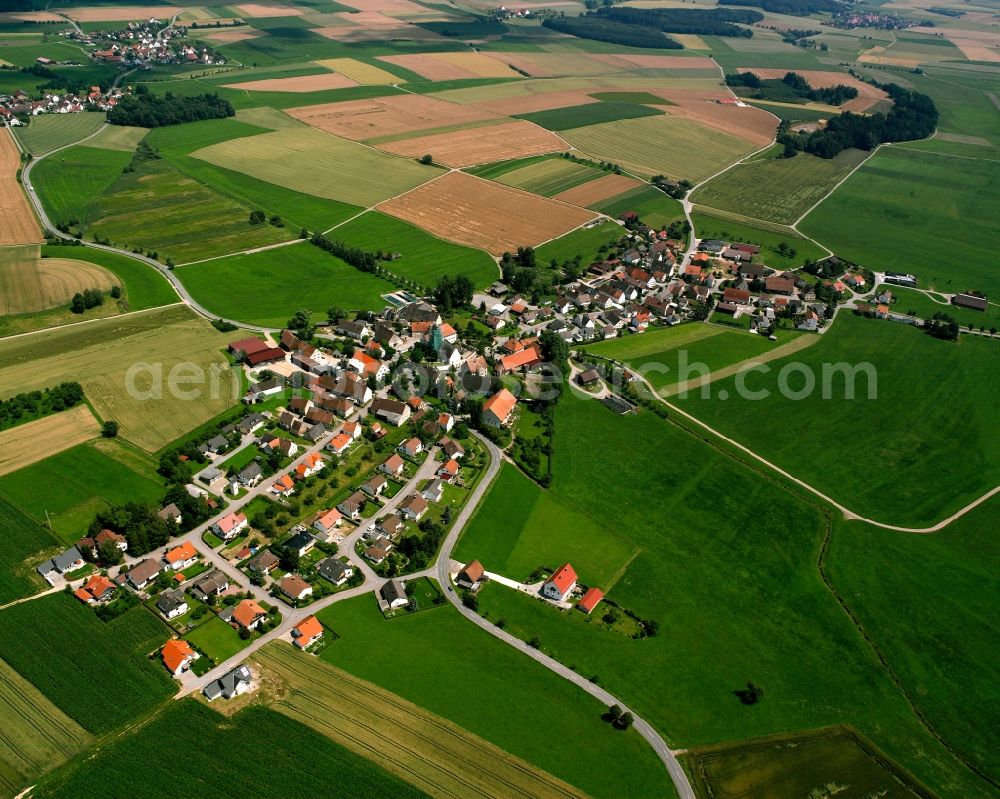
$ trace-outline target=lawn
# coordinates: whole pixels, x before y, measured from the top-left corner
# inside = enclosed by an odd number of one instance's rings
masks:
[[[921,278],[921,287],[950,292],[974,289],[1000,296],[1000,274],[993,264],[993,243],[1000,238],[1000,217],[994,211],[994,200],[1000,192],[1000,163],[984,160],[973,160],[889,147],[881,150],[801,223],[801,229],[837,252],[841,256],[875,270],[899,270],[911,272]],[[878,230],[878,236],[859,235],[858,230]]]
[[[316,657],[306,657],[284,642],[272,642],[255,656],[285,684],[292,688],[274,704],[274,708],[365,757],[377,750],[385,755],[379,760],[387,770],[436,795],[464,795],[469,789],[471,775],[484,796],[519,795],[550,799],[584,798],[573,788],[452,723],[366,681],[357,678]]]
[[[578,689],[465,621],[450,605],[385,621],[371,595],[333,604],[319,613],[320,620],[339,637],[321,653],[321,658],[453,722],[506,751],[574,785],[597,799],[670,796],[671,789],[664,767],[634,730],[622,735],[599,719],[604,707]],[[539,720],[557,717],[569,735],[553,736]]]
[[[716,178],[697,191],[692,198],[695,203],[781,224],[792,224],[830,191],[841,180],[870,154],[862,150],[846,149],[832,159],[824,159],[804,153],[792,158],[771,158],[742,164]]]
[[[927,734],[816,571],[826,525],[822,514],[749,468],[649,412],[619,417],[594,401],[567,394],[557,406],[552,488],[542,493],[592,523],[568,528],[576,549],[591,551],[590,561],[613,562],[606,550],[609,538],[638,550],[635,557],[609,577],[566,549],[563,558],[572,562],[583,584],[601,586],[621,607],[660,624],[657,636],[636,640],[598,624],[569,623],[560,611],[513,591],[486,593],[480,605],[493,619],[504,618],[507,631],[526,638],[538,635],[542,649],[589,676],[633,706],[675,746],[689,747],[848,722],[943,795],[984,795],[983,786]],[[531,548],[548,549],[556,523],[524,516],[524,485],[500,478],[460,543],[461,560],[483,552],[487,569],[503,556],[501,540],[529,564]],[[757,706],[746,708],[732,692],[750,680],[763,687],[766,696]],[[803,452],[817,453],[789,434]],[[788,422],[788,412],[774,422]]]
[[[5,733],[0,739],[0,794],[13,797],[32,780],[62,763],[90,742],[90,737],[83,729],[48,700],[34,687],[0,659],[0,722]]]
[[[851,792],[847,796],[879,797],[883,799],[933,799],[934,795],[890,762],[868,742],[846,729],[837,727],[805,734],[790,734],[696,750],[686,757],[699,794],[721,799],[745,798],[752,789],[754,796],[830,796],[843,791],[816,794],[822,786],[841,786]]]
[[[685,409],[857,512],[880,521],[909,526],[924,526],[944,518],[1000,482],[1000,439],[990,433],[997,425],[995,397],[1000,389],[1000,347],[993,341],[967,335],[958,343],[937,341],[909,326],[869,320],[844,313],[817,345],[767,365],[767,374],[755,373],[746,380],[747,389],[771,392],[759,401],[723,401],[719,394],[726,390],[731,398],[740,397],[733,378],[714,383],[711,399],[692,396],[681,404]],[[874,399],[869,399],[863,372],[854,382],[857,399],[845,399],[843,374],[830,379],[830,399],[822,398],[823,364],[872,364],[877,374]],[[781,396],[775,377],[788,362],[803,363],[815,375],[816,391],[798,402]],[[798,371],[788,382],[795,392],[803,386],[803,377]],[[829,435],[837,435],[837,446],[828,446]]]
[[[496,178],[498,182],[544,196],[549,197],[600,177],[603,173],[589,166],[561,158],[549,158],[508,171]]]
[[[874,528],[861,522],[839,522],[835,528],[827,560],[827,570],[836,589],[876,643],[933,727],[957,750],[995,780],[1000,779],[1000,760],[992,731],[1000,725],[1000,703],[996,702],[1000,671],[996,657],[1000,641],[994,620],[1000,617],[1000,583],[995,565],[1000,551],[995,533],[1000,504],[996,497],[933,536],[908,536]]]
[[[964,328],[971,324],[977,330],[981,325],[988,330],[993,327],[1000,329],[1000,307],[991,304],[986,311],[981,311],[955,306],[947,302],[937,302],[926,294],[920,291],[893,285],[886,285],[881,288],[888,289],[893,295],[894,299],[890,309],[895,313],[916,316],[923,319],[930,319],[937,313],[943,313],[951,316]]]
[[[121,437],[151,453],[237,403],[241,386],[222,351],[237,334],[217,332],[207,321],[181,306],[155,310],[123,318],[97,321],[80,328],[55,329],[27,337],[0,340],[0,397],[50,386],[66,380],[79,381],[99,418],[119,421]],[[171,387],[171,374],[177,383]]]
[[[46,585],[28,562],[39,560],[42,550],[51,549],[55,553],[58,542],[53,535],[19,510],[4,498],[0,496],[0,519],[4,532],[0,540],[0,604],[30,595]]]
[[[290,779],[295,781],[295,795],[358,797],[392,796],[401,799],[418,799],[427,795],[389,774],[368,758],[359,757],[298,722],[258,705],[247,708],[228,719],[209,707],[189,699],[169,705],[149,723],[105,745],[95,756],[76,761],[46,778],[32,793],[36,797],[75,797],[100,791],[111,795],[121,791],[151,799],[171,799],[179,795],[210,797],[241,797],[265,799],[288,792]],[[252,757],[220,757],[220,753],[245,751],[250,746]],[[178,770],[177,753],[183,753],[184,767]],[[303,758],[308,758],[309,768],[303,768]]]
[[[105,115],[101,113],[77,113],[75,114],[56,114],[33,117],[27,127],[14,128],[13,131],[25,149],[34,156],[74,143],[95,133],[105,122]]]
[[[309,128],[285,130],[222,142],[193,152],[192,156],[224,168],[229,168],[276,185],[315,196],[367,207],[411,189],[441,174],[439,169],[422,165],[411,159],[397,157]]]
[[[295,311],[303,307],[313,311],[319,320],[325,318],[326,310],[334,305],[350,310],[379,310],[386,304],[380,295],[397,290],[396,286],[369,273],[364,273],[306,242],[260,253],[235,256],[180,268],[175,273],[199,303],[221,316],[264,326],[283,327]],[[302,287],[307,284],[310,289],[305,293]]]
[[[701,180],[752,152],[757,148],[747,140],[703,126],[685,118],[660,115],[587,126],[565,131],[563,136],[587,156],[620,164],[626,170],[644,179],[660,173],[676,179]]]
[[[599,250],[602,246],[616,244],[626,231],[616,223],[609,221],[604,221],[593,227],[576,229],[560,237],[541,245],[534,250],[538,264],[547,265],[554,260],[558,265],[579,257],[582,264],[587,265],[603,257]]]
[[[634,211],[644,223],[656,229],[661,229],[684,217],[681,203],[653,186],[645,186],[628,191],[624,194],[614,197],[592,206],[596,210],[615,218],[628,211]]]
[[[36,686],[48,699],[87,730],[99,734],[113,730],[153,709],[173,693],[175,685],[157,659],[148,659],[146,655],[161,645],[168,637],[168,629],[143,608],[137,606],[116,619],[106,623],[99,620],[93,611],[71,596],[58,594],[8,608],[0,613],[0,657]]]
[[[662,115],[662,110],[633,102],[625,101],[612,100],[601,102],[516,115],[515,118],[525,119],[552,131],[563,131],[603,123],[635,118]]]
[[[402,257],[383,264],[386,269],[404,278],[429,287],[435,286],[441,277],[465,275],[479,288],[484,288],[499,277],[499,271],[493,258],[483,251],[439,239],[418,227],[376,211],[370,211],[329,232],[329,238],[343,241],[371,252],[398,253]]]
[[[216,665],[224,662],[244,648],[248,642],[243,640],[235,629],[214,615],[186,635],[186,640],[210,658]]]
[[[809,240],[797,237],[793,231],[779,232],[702,213],[694,212],[691,217],[697,237],[703,239],[719,238],[728,241],[736,241],[756,244],[762,248],[758,256],[754,256],[754,260],[779,270],[799,267],[808,259],[818,260],[826,256],[826,252]],[[777,248],[783,241],[794,251],[794,255],[778,253]]]
[[[78,146],[64,150],[41,161],[31,169],[31,180],[36,192],[53,224],[67,223],[75,220],[76,224],[84,224],[93,218],[98,201],[119,177],[123,168],[130,162],[131,155],[126,152],[83,146]]]
[[[133,501],[155,503],[162,498],[164,488],[151,467],[139,472],[90,444],[81,444],[0,478],[0,494],[41,523],[48,518],[54,531],[68,544],[78,539],[98,510],[113,505]],[[53,486],[59,486],[58,491],[52,491]]]
[[[164,263],[169,258],[178,263],[232,253],[293,239],[299,231],[266,223],[253,225],[248,221],[252,207],[236,201],[183,174],[163,159],[144,162],[132,172],[124,174],[112,185],[94,207],[89,231],[93,236],[110,240],[117,246],[125,248],[139,247],[155,251]]]

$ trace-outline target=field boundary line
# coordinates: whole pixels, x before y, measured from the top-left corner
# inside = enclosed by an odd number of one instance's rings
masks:
[[[866,158],[853,168],[842,178],[821,198],[795,220],[791,227],[797,230],[797,225],[800,223],[821,204],[827,200],[834,192],[856,172],[871,160],[882,148],[887,146],[887,143],[882,143],[872,150]]]
[[[39,329],[0,337],[0,343],[18,338],[67,329],[98,322],[121,319],[187,304],[179,299],[177,302],[145,309],[123,313],[115,315],[84,320]]]

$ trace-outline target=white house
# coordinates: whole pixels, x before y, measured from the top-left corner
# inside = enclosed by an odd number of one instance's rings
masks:
[[[577,574],[569,563],[566,563],[549,578],[542,586],[542,594],[547,598],[559,602],[563,602],[576,585],[577,578]]]

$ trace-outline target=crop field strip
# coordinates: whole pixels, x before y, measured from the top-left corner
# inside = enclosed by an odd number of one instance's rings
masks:
[[[73,295],[86,289],[99,289],[106,291],[119,282],[113,274],[96,264],[64,258],[40,258],[38,245],[30,245],[22,247],[0,248],[0,315],[8,315],[30,313],[69,303]]]
[[[0,132],[0,216],[5,222],[0,228],[0,246],[29,244],[43,241],[41,229],[16,176],[21,164],[20,152],[14,142],[9,128]]]
[[[71,409],[47,416],[0,432],[0,477],[95,437],[100,431],[100,426],[87,405],[83,404]]]
[[[560,158],[553,158],[530,164],[504,173],[493,179],[500,183],[547,197],[551,197],[562,194],[582,185],[588,185],[602,178],[603,173],[589,166]],[[585,206],[585,203],[574,203],[560,196],[563,201]]]
[[[575,205],[591,208],[604,201],[614,198],[643,186],[641,182],[628,176],[613,174],[607,174],[596,179],[565,190],[555,195],[555,199]]]
[[[91,736],[59,709],[4,661],[0,659],[0,794],[12,796],[25,786],[26,781],[63,763],[90,742]]]
[[[466,796],[581,797],[585,794],[446,720],[432,714],[393,694],[322,661],[303,657],[287,646],[276,643],[257,654],[265,665],[290,684],[290,691],[278,701],[277,708],[362,755],[379,759],[387,769],[435,796],[461,797]],[[391,756],[386,757],[384,745],[390,745]]]
[[[11,129],[27,151],[36,156],[67,145],[73,144],[95,133],[106,123],[104,115],[97,113],[75,113],[73,114],[44,114],[32,118],[30,126]]]
[[[319,65],[343,75],[362,85],[388,85],[405,82],[394,74],[371,64],[352,58],[335,58],[315,61]]]

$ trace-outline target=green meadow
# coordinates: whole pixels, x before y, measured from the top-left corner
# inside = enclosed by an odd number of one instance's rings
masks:
[[[42,551],[50,548],[55,553],[58,542],[53,535],[5,499],[0,495],[0,522],[5,533],[0,539],[0,605],[31,594],[43,587],[44,583],[27,561],[40,560]]]
[[[1000,348],[995,341],[966,335],[958,342],[938,341],[910,326],[861,318],[841,313],[831,330],[810,348],[766,365],[766,372],[756,372],[744,378],[747,390],[770,392],[758,401],[744,400],[736,385],[739,376],[715,382],[709,399],[693,395],[681,402],[684,409],[865,517],[892,524],[921,527],[943,519],[1000,482],[1000,439],[990,433],[997,426],[996,404],[991,400],[1000,390]],[[779,376],[788,363],[803,364],[815,379],[815,391],[797,400],[781,396]],[[823,365],[866,365],[851,382],[856,398],[849,398],[844,374],[828,369],[828,398],[823,398]],[[793,366],[787,384],[793,393],[803,388],[807,379]],[[869,400],[869,383],[876,397]]]
[[[604,221],[590,228],[579,228],[535,248],[536,259],[539,264],[547,265],[554,261],[558,264],[580,258],[582,264],[586,266],[603,257],[600,251],[600,247],[614,245],[621,238],[625,231],[622,227],[612,221]]]
[[[641,117],[663,115],[662,110],[633,102],[612,100],[602,102],[515,115],[518,118],[527,120],[552,131],[560,131],[584,127],[589,125]]]
[[[718,238],[755,244],[761,247],[761,253],[753,259],[776,269],[786,269],[801,266],[806,259],[818,260],[828,255],[823,249],[811,241],[797,236],[794,231],[780,232],[753,225],[752,223],[736,221],[715,216],[705,213],[696,212],[691,215],[697,237],[703,239]],[[780,254],[776,248],[783,242],[796,251],[794,256]]]
[[[617,218],[625,212],[634,211],[645,224],[657,229],[662,229],[674,221],[682,220],[684,216],[680,202],[651,186],[646,186],[635,189],[592,206],[592,208],[613,218]]]
[[[993,256],[995,243],[1000,237],[1000,217],[995,212],[995,200],[1000,192],[1000,163],[936,154],[889,146],[879,152],[802,221],[800,228],[842,256],[877,271],[892,270],[913,272],[921,281],[921,287],[950,292],[977,290],[1000,296],[1000,272],[996,270]],[[858,235],[864,229],[878,230],[878,236]]]
[[[578,547],[592,550],[591,558],[620,565],[612,577],[565,552],[583,584],[600,586],[625,610],[660,624],[656,636],[637,640],[605,625],[602,614],[583,620],[502,586],[492,586],[481,596],[480,609],[524,640],[537,636],[542,650],[594,679],[635,708],[675,746],[689,747],[848,722],[943,795],[984,795],[984,786],[922,728],[913,712],[816,571],[828,522],[823,513],[749,467],[702,442],[701,437],[645,412],[620,417],[593,400],[565,395],[557,409],[552,488],[544,493],[594,522],[588,526],[566,524]],[[505,551],[495,516],[505,509],[507,551],[547,547],[556,524],[542,526],[514,511],[523,500],[525,486],[501,479],[464,536],[459,553],[465,559],[481,551],[501,564]],[[750,679],[765,690],[763,701],[746,708],[733,693]],[[623,539],[639,552],[623,563],[617,552]]]
[[[396,290],[396,286],[369,273],[363,273],[306,241],[253,254],[233,256],[178,268],[175,273],[197,300],[212,312],[223,317],[271,327],[283,327],[294,312],[304,307],[313,311],[319,319],[325,319],[326,310],[335,304],[350,310],[375,310],[385,306],[380,295]]]
[[[27,151],[35,156],[76,142],[97,132],[105,122],[105,115],[101,113],[76,113],[77,114],[44,115],[33,118],[27,127],[14,128],[15,134]]]
[[[579,689],[475,627],[449,605],[386,621],[370,594],[329,606],[319,613],[320,621],[338,637],[320,654],[323,659],[450,720],[507,751],[530,762],[599,799],[670,796],[673,792],[664,768],[643,739],[633,730],[621,734],[599,718],[606,708]],[[540,720],[558,718],[571,734],[554,736]]]
[[[100,198],[118,179],[122,170],[131,161],[131,154],[127,152],[83,146],[75,146],[52,155],[39,162],[31,171],[31,181],[41,201],[53,224],[67,223],[74,219],[83,225],[92,218]]]
[[[66,258],[91,262],[105,267],[120,278],[125,288],[125,298],[129,311],[137,311],[178,302],[179,298],[169,281],[154,268],[147,264],[126,256],[90,247],[70,247],[58,245],[46,245],[41,248],[42,257]]]

